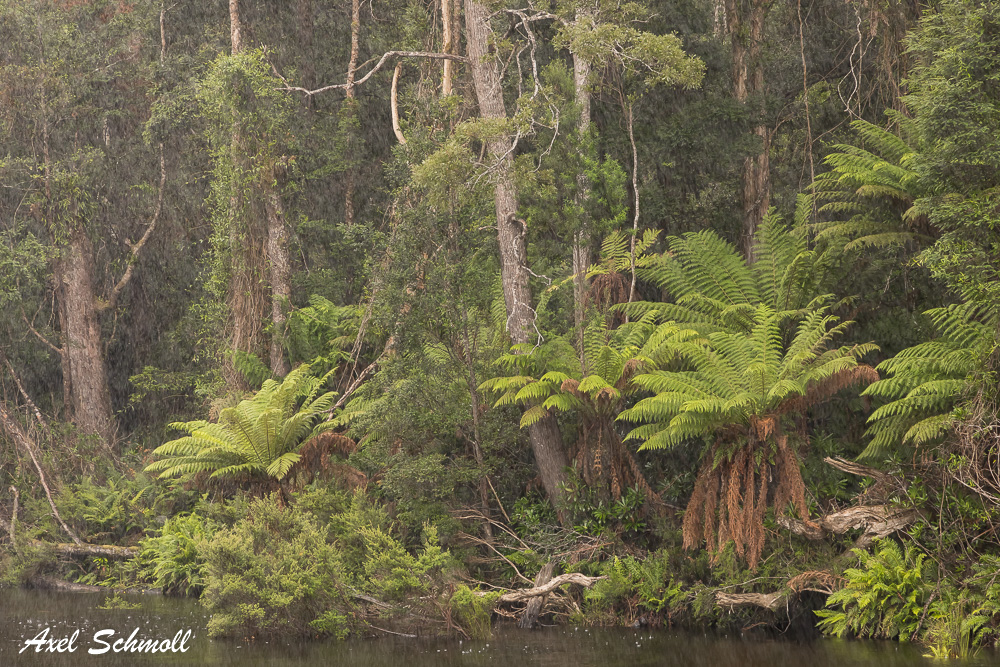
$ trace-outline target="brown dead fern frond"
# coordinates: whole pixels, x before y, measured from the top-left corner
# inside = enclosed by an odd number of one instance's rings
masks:
[[[591,279],[591,285],[586,297],[586,305],[593,305],[603,312],[607,311],[612,305],[628,302],[630,283],[627,277],[623,273],[611,272],[595,276]]]
[[[579,398],[584,398],[583,394],[580,393],[578,389],[580,382],[577,380],[571,378],[564,380],[561,384],[561,390],[568,392]]]
[[[308,439],[298,450],[300,458],[290,469],[288,474],[290,479],[296,480],[296,486],[302,487],[317,478],[326,480],[337,479],[345,482],[344,486],[349,489],[357,488],[358,474],[368,482],[363,473],[352,467],[342,463],[331,461],[331,456],[346,458],[357,448],[355,440],[341,434],[327,431]],[[340,480],[339,472],[345,473],[348,479]]]
[[[805,395],[784,401],[778,409],[778,414],[801,413],[833,396],[843,389],[860,384],[867,385],[880,380],[878,370],[866,364],[860,364],[855,367],[842,370],[820,382],[812,383]]]
[[[822,570],[817,571],[809,571],[803,572],[789,580],[786,584],[790,590],[798,594],[807,591],[813,591],[829,595],[843,587],[844,578],[833,574],[828,571]]]
[[[771,440],[764,442],[747,441],[728,458],[723,457],[716,463],[715,454],[720,444],[705,459],[696,479],[694,491],[686,509],[683,524],[684,548],[689,549],[704,543],[710,554],[717,555],[731,541],[737,554],[753,569],[757,566],[763,553],[766,537],[764,522],[767,507],[774,506],[778,512],[791,503],[804,520],[808,522],[808,509],[805,499],[805,488],[797,457],[789,446],[785,435],[775,431],[762,420],[759,432],[772,432]],[[773,465],[760,449],[772,447],[774,451]]]

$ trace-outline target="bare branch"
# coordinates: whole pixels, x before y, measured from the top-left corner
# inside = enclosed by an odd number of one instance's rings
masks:
[[[160,178],[159,182],[157,204],[149,224],[142,238],[136,243],[131,246],[131,257],[125,272],[112,290],[106,303],[99,307],[99,311],[109,310],[113,311],[122,291],[130,281],[133,275],[135,266],[142,248],[148,240],[156,227],[163,208],[164,195],[166,179],[166,168],[163,143],[159,143]]]
[[[405,145],[407,142],[401,130],[399,119],[398,102],[398,80],[401,72],[402,64],[401,61],[396,64],[394,69],[391,83],[390,100],[392,126],[395,135],[400,144]]]
[[[545,584],[527,589],[512,591],[501,596],[499,602],[521,602],[550,593],[563,585],[570,584],[577,584],[588,588],[598,581],[608,578],[604,576],[590,577],[578,572],[571,572],[554,577]]]
[[[20,393],[26,404],[32,411],[40,425],[47,431],[48,427],[39,409],[25,389],[18,374],[2,349],[0,349],[0,358],[8,368]]]
[[[63,355],[63,349],[56,346],[34,328],[22,310],[22,318],[31,333],[35,335],[38,339],[59,355]]]
[[[301,87],[285,86],[277,89],[291,91],[300,92],[309,96],[335,89],[347,90],[365,82],[381,69],[390,58],[423,58],[449,60],[460,62],[468,62],[468,59],[464,56],[454,54],[416,51],[387,51],[381,58],[375,66],[363,77],[349,84],[333,84],[313,90],[309,90]]]
[[[66,533],[70,536],[76,545],[82,545],[83,543],[61,518],[55,504],[43,470],[36,455],[34,444],[14,417],[7,409],[3,402],[0,402],[0,424],[14,442],[27,452],[33,463],[48,500],[52,513]]]

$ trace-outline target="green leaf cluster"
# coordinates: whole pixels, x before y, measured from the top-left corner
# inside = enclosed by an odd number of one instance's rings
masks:
[[[324,428],[323,424],[313,428],[315,421],[333,405],[334,392],[320,393],[327,379],[314,377],[308,364],[304,364],[291,371],[280,383],[270,378],[253,397],[221,411],[218,422],[196,421],[170,424],[172,428],[186,432],[186,436],[168,442],[154,450],[153,454],[161,458],[145,468],[147,472],[157,473],[162,477],[208,473],[213,477],[231,477],[239,475],[261,475],[281,480],[300,458],[297,449],[311,435]]]
[[[876,542],[873,553],[862,549],[854,549],[860,561],[859,567],[847,569],[844,573],[846,584],[827,599],[826,609],[814,612],[822,619],[817,626],[826,633],[841,637],[849,633],[859,637],[908,640],[918,628],[927,601],[934,588],[925,555],[915,545],[908,545],[905,549],[891,539]]]

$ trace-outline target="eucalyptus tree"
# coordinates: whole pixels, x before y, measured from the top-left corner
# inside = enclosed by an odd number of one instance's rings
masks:
[[[148,113],[156,63],[163,60],[163,35],[155,36],[156,14],[150,5],[128,8],[111,3],[52,3],[21,0],[0,5],[3,63],[0,73],[5,98],[6,152],[2,172],[6,185],[7,233],[17,248],[40,247],[46,261],[44,287],[27,281],[14,286],[26,288],[7,310],[20,315],[18,328],[29,331],[61,360],[64,414],[85,433],[97,434],[107,445],[114,441],[116,429],[109,390],[105,353],[107,320],[116,315],[120,298],[135,274],[135,266],[162,213],[167,168],[163,151],[140,140]],[[118,278],[100,269],[122,261],[127,265]],[[51,292],[51,315],[45,315],[47,295]]]

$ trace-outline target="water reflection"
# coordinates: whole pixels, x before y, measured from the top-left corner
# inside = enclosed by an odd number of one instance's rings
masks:
[[[504,665],[550,667],[837,667],[848,665],[890,667],[927,663],[918,647],[892,643],[856,642],[825,640],[802,643],[686,634],[682,633],[560,627],[538,632],[522,632],[511,629],[486,642],[388,637],[372,640],[356,640],[343,643],[209,641],[204,630],[207,617],[199,605],[193,601],[155,596],[125,596],[142,607],[134,610],[103,610],[97,608],[107,596],[36,591],[0,590],[0,665],[81,666],[188,665],[256,667],[294,665],[336,665],[340,667],[429,667],[433,666],[480,667]],[[188,652],[147,655],[124,653],[87,654],[88,648],[104,648],[93,641],[94,633],[104,628],[116,631],[111,640],[128,637],[136,627],[138,638],[171,639],[178,630],[193,629]],[[80,630],[75,653],[18,653],[25,640],[35,636],[47,626],[56,639]],[[993,663],[995,657],[981,654],[975,664]]]

